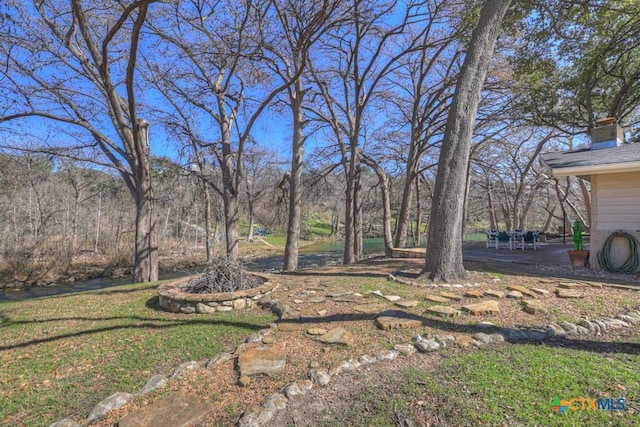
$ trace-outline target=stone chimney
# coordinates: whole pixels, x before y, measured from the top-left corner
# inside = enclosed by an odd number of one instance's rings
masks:
[[[617,118],[612,117],[596,120],[596,126],[591,131],[591,149],[593,150],[607,148],[617,147],[624,143],[624,132],[617,122]]]

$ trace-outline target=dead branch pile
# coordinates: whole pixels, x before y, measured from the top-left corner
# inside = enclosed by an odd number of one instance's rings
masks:
[[[253,288],[262,284],[262,279],[247,272],[245,268],[241,263],[227,260],[226,258],[218,258],[208,265],[203,275],[193,279],[182,286],[182,291],[188,293],[194,293],[198,294],[230,292],[249,289]]]

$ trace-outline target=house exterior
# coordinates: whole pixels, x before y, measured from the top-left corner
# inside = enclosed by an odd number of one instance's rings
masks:
[[[640,240],[640,167],[640,144],[625,144],[616,136],[610,141],[595,141],[587,148],[571,151],[541,154],[541,158],[550,168],[553,176],[577,176],[591,182],[591,215],[589,257],[591,267],[600,269],[597,255],[601,250],[606,239],[617,230],[625,231]],[[611,247],[610,258],[615,266],[622,265],[630,255],[626,239],[616,239]],[[617,128],[611,135],[621,134],[617,125],[611,125]]]

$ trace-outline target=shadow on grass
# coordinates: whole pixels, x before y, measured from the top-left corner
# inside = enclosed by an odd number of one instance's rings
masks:
[[[36,338],[15,344],[0,346],[0,351],[18,349],[46,343],[54,342],[62,339],[86,336],[117,330],[138,329],[164,330],[178,327],[204,325],[234,327],[256,331],[262,329],[264,325],[253,323],[213,318],[209,315],[196,315],[199,316],[184,314],[185,319],[166,319],[136,316],[92,317],[77,317],[53,319],[46,320],[46,322],[67,321],[89,321],[93,322],[132,321],[136,323],[121,324],[99,327],[95,327],[74,332],[65,333],[44,338]],[[2,327],[24,324],[35,323],[42,323],[42,321],[12,321],[9,318],[2,316]],[[147,301],[147,306],[153,306],[155,298],[157,303],[157,296]],[[227,315],[227,313],[216,314],[211,316]]]
[[[0,329],[11,326],[16,325],[39,324],[55,322],[72,321],[105,321],[116,320],[124,318],[123,316],[101,317],[75,316],[50,318],[49,319],[13,320],[4,313],[0,312]],[[145,307],[152,310],[175,315],[185,315],[178,313],[169,313],[159,308],[158,304],[159,296],[154,296],[145,302]],[[136,315],[132,315],[125,318],[140,321],[171,322],[175,322],[177,319],[167,319],[159,318],[143,317]]]

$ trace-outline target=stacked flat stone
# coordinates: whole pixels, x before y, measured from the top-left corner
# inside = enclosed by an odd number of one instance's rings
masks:
[[[261,285],[251,289],[232,292],[201,294],[186,293],[181,291],[181,286],[193,278],[186,278],[159,286],[158,291],[159,298],[158,305],[165,310],[172,312],[189,314],[192,313],[207,314],[235,310],[240,310],[252,308],[256,302],[260,300],[278,288],[278,285],[267,281]]]

